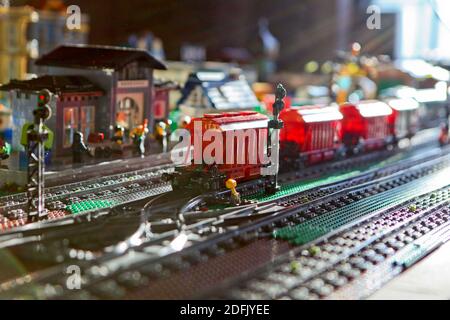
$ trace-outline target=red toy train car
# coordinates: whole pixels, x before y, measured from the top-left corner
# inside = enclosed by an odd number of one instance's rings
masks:
[[[386,103],[379,101],[365,101],[355,104],[348,103],[341,106],[340,110],[343,115],[341,133],[341,140],[347,151],[350,154],[366,151],[381,149],[394,143],[395,132],[392,121],[393,111]]]
[[[201,118],[193,119],[187,129],[190,131],[193,150],[193,159],[192,164],[177,168],[171,179],[173,188],[199,188],[205,191],[220,190],[224,188],[226,180],[231,178],[239,182],[251,180],[260,177],[263,157],[266,153],[268,124],[269,120],[267,116],[254,112],[232,112],[220,114],[208,114]]]
[[[312,164],[333,159],[339,150],[340,146],[338,135],[343,117],[337,107],[296,107],[285,109],[280,115],[280,119],[284,122],[284,127],[281,131],[280,137],[281,155],[283,162],[287,162],[300,156],[305,164]]]
[[[393,99],[386,102],[376,101],[363,101],[356,104],[345,103],[339,107],[292,107],[283,111],[280,116],[284,123],[284,127],[281,131],[280,139],[281,149],[281,160],[285,166],[298,165],[310,165],[339,158],[346,154],[350,155],[361,152],[386,148],[395,145],[399,140],[412,137],[416,134],[419,124],[418,110],[419,106],[418,102],[412,99]]]

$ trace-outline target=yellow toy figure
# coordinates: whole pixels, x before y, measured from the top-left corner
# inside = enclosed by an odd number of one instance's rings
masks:
[[[123,147],[125,131],[123,127],[119,125],[115,126],[114,135],[112,139],[113,144],[112,148],[115,153],[122,154],[123,152],[122,146]]]
[[[5,141],[0,137],[0,168],[2,160],[4,160],[8,159],[11,153],[11,146]]]
[[[11,146],[8,142],[12,139],[11,118],[11,110],[0,104],[0,166],[2,160],[8,159],[11,153]]]
[[[226,181],[226,188],[230,190],[231,192],[231,203],[236,206],[237,206],[241,204],[241,200],[240,193],[237,192],[236,187],[237,189],[237,184],[236,180],[232,179],[230,179]]]
[[[148,119],[145,119],[143,124],[135,128],[131,131],[130,136],[133,140],[133,142],[135,146],[135,154],[142,156],[145,154],[145,142],[148,132],[149,134],[148,125]]]
[[[159,142],[162,148],[162,152],[165,153],[168,151],[168,139],[170,135],[170,131],[171,121],[167,119],[167,122],[165,122],[161,121],[156,124],[155,129],[154,139]]]

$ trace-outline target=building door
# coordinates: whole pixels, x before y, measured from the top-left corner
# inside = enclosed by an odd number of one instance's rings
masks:
[[[90,134],[95,132],[95,107],[93,106],[82,106],[80,109],[80,132],[83,133],[85,140],[87,140]]]
[[[142,124],[143,122],[143,111],[141,106],[132,98],[127,97],[119,101],[117,108],[116,119],[116,125],[122,126],[125,130],[130,131],[134,128]]]
[[[63,148],[66,149],[71,147],[73,142],[73,136],[76,131],[78,131],[82,133],[84,137],[84,141],[86,142],[90,134],[95,132],[95,106],[83,106],[81,107],[72,107],[64,108]]]
[[[63,149],[67,149],[71,147],[73,142],[73,136],[76,131],[79,130],[79,108],[75,107],[67,107],[69,108],[64,108],[63,129]]]

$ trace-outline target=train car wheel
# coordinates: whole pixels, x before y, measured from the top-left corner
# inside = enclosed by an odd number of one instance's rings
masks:
[[[99,159],[103,158],[103,152],[102,148],[96,147],[98,148],[95,148],[94,154],[95,158]]]
[[[109,158],[111,157],[113,152],[111,148],[109,147],[105,147],[103,150],[103,157],[105,158]]]

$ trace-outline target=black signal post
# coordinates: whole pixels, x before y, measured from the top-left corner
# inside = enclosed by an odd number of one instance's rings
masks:
[[[27,175],[28,181],[27,185],[28,211],[30,218],[35,221],[38,220],[46,215],[44,190],[45,186],[44,171],[45,173],[45,150],[44,143],[48,138],[49,134],[44,125],[45,121],[51,117],[51,109],[49,105],[52,95],[50,91],[46,90],[39,91],[38,100],[38,105],[34,112],[34,124],[28,128],[27,135],[27,144],[28,166]]]

